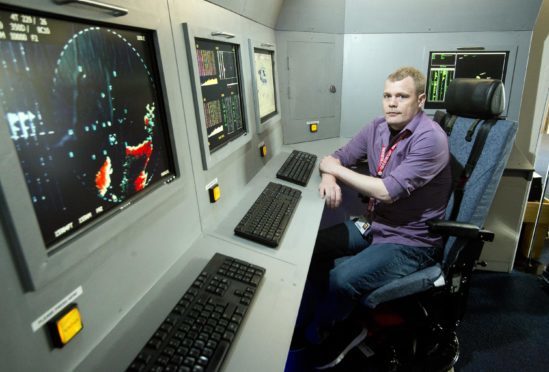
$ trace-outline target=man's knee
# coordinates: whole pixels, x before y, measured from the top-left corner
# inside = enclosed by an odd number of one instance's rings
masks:
[[[337,266],[331,270],[329,276],[329,290],[334,293],[344,296],[352,298],[357,294],[352,285],[352,276],[349,270],[342,269],[342,268]]]

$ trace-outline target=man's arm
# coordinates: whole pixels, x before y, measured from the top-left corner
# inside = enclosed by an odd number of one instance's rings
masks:
[[[325,175],[331,175],[333,178],[338,180],[352,187],[361,193],[369,197],[372,197],[382,202],[389,203],[393,201],[390,196],[388,191],[381,179],[361,174],[353,171],[341,165],[340,161],[338,159],[331,156],[325,156],[320,163],[320,171],[322,172],[323,180],[323,184]]]
[[[371,133],[374,129],[375,121],[360,130],[346,145],[336,151],[329,157],[341,167],[346,169],[342,164],[348,165],[353,164],[359,159],[363,158],[366,154],[368,139],[372,137]],[[338,184],[338,177],[325,171],[322,168],[320,169],[322,178],[319,188],[320,196],[326,200],[326,205],[331,208],[334,208],[339,206],[342,200],[341,190]],[[345,182],[342,178],[341,182]]]

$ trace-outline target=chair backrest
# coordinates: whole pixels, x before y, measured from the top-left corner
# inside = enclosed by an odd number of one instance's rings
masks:
[[[457,186],[451,196],[447,210],[447,218],[483,227],[513,145],[518,125],[514,122],[500,118],[505,106],[505,97],[503,83],[498,80],[485,80],[456,78],[449,85],[445,100],[446,116],[442,118],[437,114],[435,118],[449,134],[449,142],[452,159],[452,172]],[[442,267],[446,271],[453,263],[457,255],[466,242],[451,236],[446,243]],[[478,158],[471,170],[471,154],[477,152]],[[485,136],[484,145],[474,144],[482,140],[481,136]],[[459,204],[455,212],[453,206]],[[460,192],[460,182],[463,187]]]

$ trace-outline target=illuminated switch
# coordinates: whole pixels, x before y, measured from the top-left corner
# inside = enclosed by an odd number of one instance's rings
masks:
[[[318,131],[318,123],[314,122],[309,124],[310,130],[310,132],[314,133]]]
[[[83,325],[80,313],[76,304],[71,304],[49,323],[49,326],[51,333],[54,346],[60,348],[64,346],[69,342],[83,329]]]
[[[260,155],[262,157],[266,157],[267,153],[267,148],[265,144],[264,144],[259,147]]]
[[[218,184],[216,184],[214,185],[208,189],[209,193],[210,201],[211,203],[215,203],[220,197],[220,188]]]

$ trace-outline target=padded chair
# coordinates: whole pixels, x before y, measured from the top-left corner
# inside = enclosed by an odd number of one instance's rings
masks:
[[[430,222],[430,230],[446,237],[443,260],[435,265],[394,281],[372,292],[363,298],[356,314],[368,330],[368,335],[360,348],[384,356],[382,370],[449,370],[460,355],[455,329],[463,317],[472,272],[477,264],[485,241],[493,241],[494,233],[482,229],[512,148],[518,124],[501,118],[505,104],[503,83],[497,80],[457,79],[452,81],[447,92],[445,102],[446,113],[437,111],[436,119],[449,136],[454,189],[447,208],[447,220]]]

